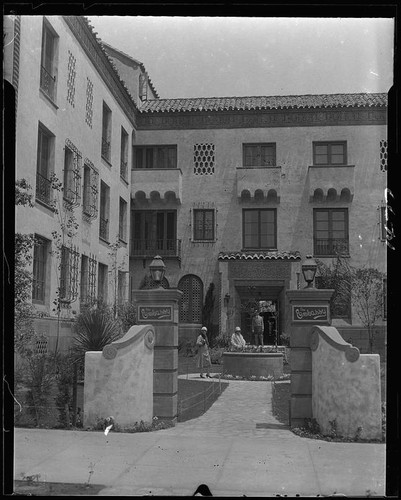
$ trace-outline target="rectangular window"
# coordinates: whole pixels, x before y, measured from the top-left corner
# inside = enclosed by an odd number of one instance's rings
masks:
[[[120,197],[119,210],[119,239],[123,241],[123,242],[127,242],[127,207],[128,205],[126,201],[121,198]]]
[[[276,166],[276,145],[273,143],[257,143],[255,144],[243,144],[243,165],[246,167],[254,167]]]
[[[177,215],[176,211],[163,211],[146,210],[142,211],[133,211],[132,214],[132,236],[131,255],[155,255],[158,253],[162,256],[170,255],[177,256],[177,250],[176,229],[177,221]]]
[[[80,284],[80,304],[87,304],[89,295],[89,257],[85,255],[82,255],[81,258]]]
[[[72,302],[77,299],[78,293],[79,263],[79,254],[75,247],[68,247],[63,245],[61,249],[60,275],[59,286],[59,295],[62,300],[66,302]]]
[[[99,263],[98,268],[98,300],[101,302],[107,303],[108,289],[108,266],[103,264]]]
[[[87,78],[86,95],[86,107],[85,120],[91,129],[92,128],[93,116],[93,84],[89,78]]]
[[[110,163],[111,159],[111,116],[112,114],[110,109],[103,101],[102,125],[102,138],[101,155],[106,161]]]
[[[327,256],[348,255],[349,251],[348,230],[348,209],[314,209],[314,254],[317,256]]]
[[[214,221],[215,217],[215,211],[212,209],[194,209],[194,240],[215,240],[214,229],[215,225]]]
[[[50,247],[50,241],[36,235],[35,236],[35,243],[33,251],[33,271],[32,294],[32,298],[33,302],[44,304],[46,296],[46,288],[49,279],[48,272],[48,263]]]
[[[43,24],[41,58],[40,89],[53,101],[55,101],[56,95],[56,83],[57,61],[58,36],[46,19],[44,19]]]
[[[162,169],[169,168],[167,169],[177,168],[177,146],[174,145],[170,146],[156,146],[138,147],[134,147],[134,151],[133,160],[135,169]]]
[[[93,219],[97,218],[98,212],[98,179],[99,175],[97,170],[92,163],[86,157],[83,172],[83,212],[86,218]]]
[[[243,245],[244,249],[277,249],[276,236],[276,209],[243,209]]]
[[[64,163],[63,196],[64,200],[72,204],[77,204],[80,202],[81,178],[80,169],[81,171],[81,154],[68,138],[65,146]]]
[[[313,165],[324,165],[328,166],[345,165],[347,164],[347,144],[344,140],[340,142],[313,142]]]
[[[36,183],[36,200],[44,203],[48,205],[52,202],[52,197],[51,176],[54,170],[54,135],[52,134],[44,127],[39,122],[38,133],[37,162]]]
[[[109,218],[110,196],[110,188],[101,180],[100,195],[100,214],[99,237],[104,241],[108,242],[109,238]]]
[[[121,127],[121,147],[120,172],[120,176],[124,181],[128,182],[128,133],[123,129],[125,128]]]

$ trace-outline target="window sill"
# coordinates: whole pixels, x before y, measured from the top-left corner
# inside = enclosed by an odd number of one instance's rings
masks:
[[[339,257],[344,258],[350,258],[350,254],[349,253],[345,254],[340,254],[342,255],[336,254],[324,254],[326,255],[316,254],[314,252],[313,257],[314,258],[335,258]]]
[[[217,241],[217,239],[191,239],[191,242],[194,243],[216,243]]]
[[[267,165],[253,166],[249,166],[243,165],[236,168],[239,169],[267,169],[271,168],[274,169],[281,168],[281,166],[279,165]]]
[[[351,168],[355,167],[355,165],[343,164],[312,164],[314,165],[309,165],[309,168],[347,168]]]
[[[53,215],[55,210],[54,209],[51,205],[45,202],[44,201],[37,198],[35,198],[35,204],[37,204],[44,208],[50,212],[51,212],[51,215]],[[52,203],[51,201],[50,203]]]
[[[120,179],[127,187],[129,184],[128,179],[127,179],[120,175]]]
[[[109,159],[102,155],[101,154],[102,161],[103,159],[105,163],[111,168],[112,168],[112,165]]]
[[[41,88],[39,88],[39,90],[42,95],[55,109],[56,110],[60,109],[59,108],[57,105],[47,93]]]
[[[103,238],[100,236],[99,237],[99,241],[107,245],[111,244],[110,243],[107,239]]]
[[[127,247],[127,241],[124,239],[119,237],[119,242],[125,247]]]

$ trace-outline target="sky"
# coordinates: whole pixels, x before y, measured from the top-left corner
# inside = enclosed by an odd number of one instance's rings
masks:
[[[282,18],[256,17],[104,16],[89,16],[89,21],[102,40],[143,63],[160,98],[252,96],[377,92],[387,92],[392,85],[393,71],[394,20],[387,18]]]

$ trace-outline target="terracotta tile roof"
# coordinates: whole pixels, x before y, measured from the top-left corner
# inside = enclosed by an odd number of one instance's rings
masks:
[[[301,256],[300,252],[296,251],[284,252],[286,251],[267,251],[265,252],[261,251],[259,252],[220,252],[218,256],[218,260],[288,260],[300,260]]]
[[[148,100],[141,105],[140,113],[196,111],[219,111],[242,110],[285,109],[322,108],[363,107],[383,107],[387,106],[387,93],[359,93],[357,94],[334,94],[312,95],[272,96],[238,97],[190,98]]]

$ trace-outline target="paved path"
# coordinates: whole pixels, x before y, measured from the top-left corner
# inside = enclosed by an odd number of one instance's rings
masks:
[[[336,443],[301,438],[295,435],[273,417],[270,406],[271,382],[230,381],[227,388],[207,412],[199,418],[180,423],[174,428],[148,433],[125,434],[110,432],[107,437],[101,432],[15,429],[15,480],[39,474],[39,481],[101,485],[97,494],[123,496],[163,495],[191,496],[200,484],[207,484],[215,496],[308,496],[342,494],[349,496],[384,495],[385,463],[385,448],[384,444]]]

